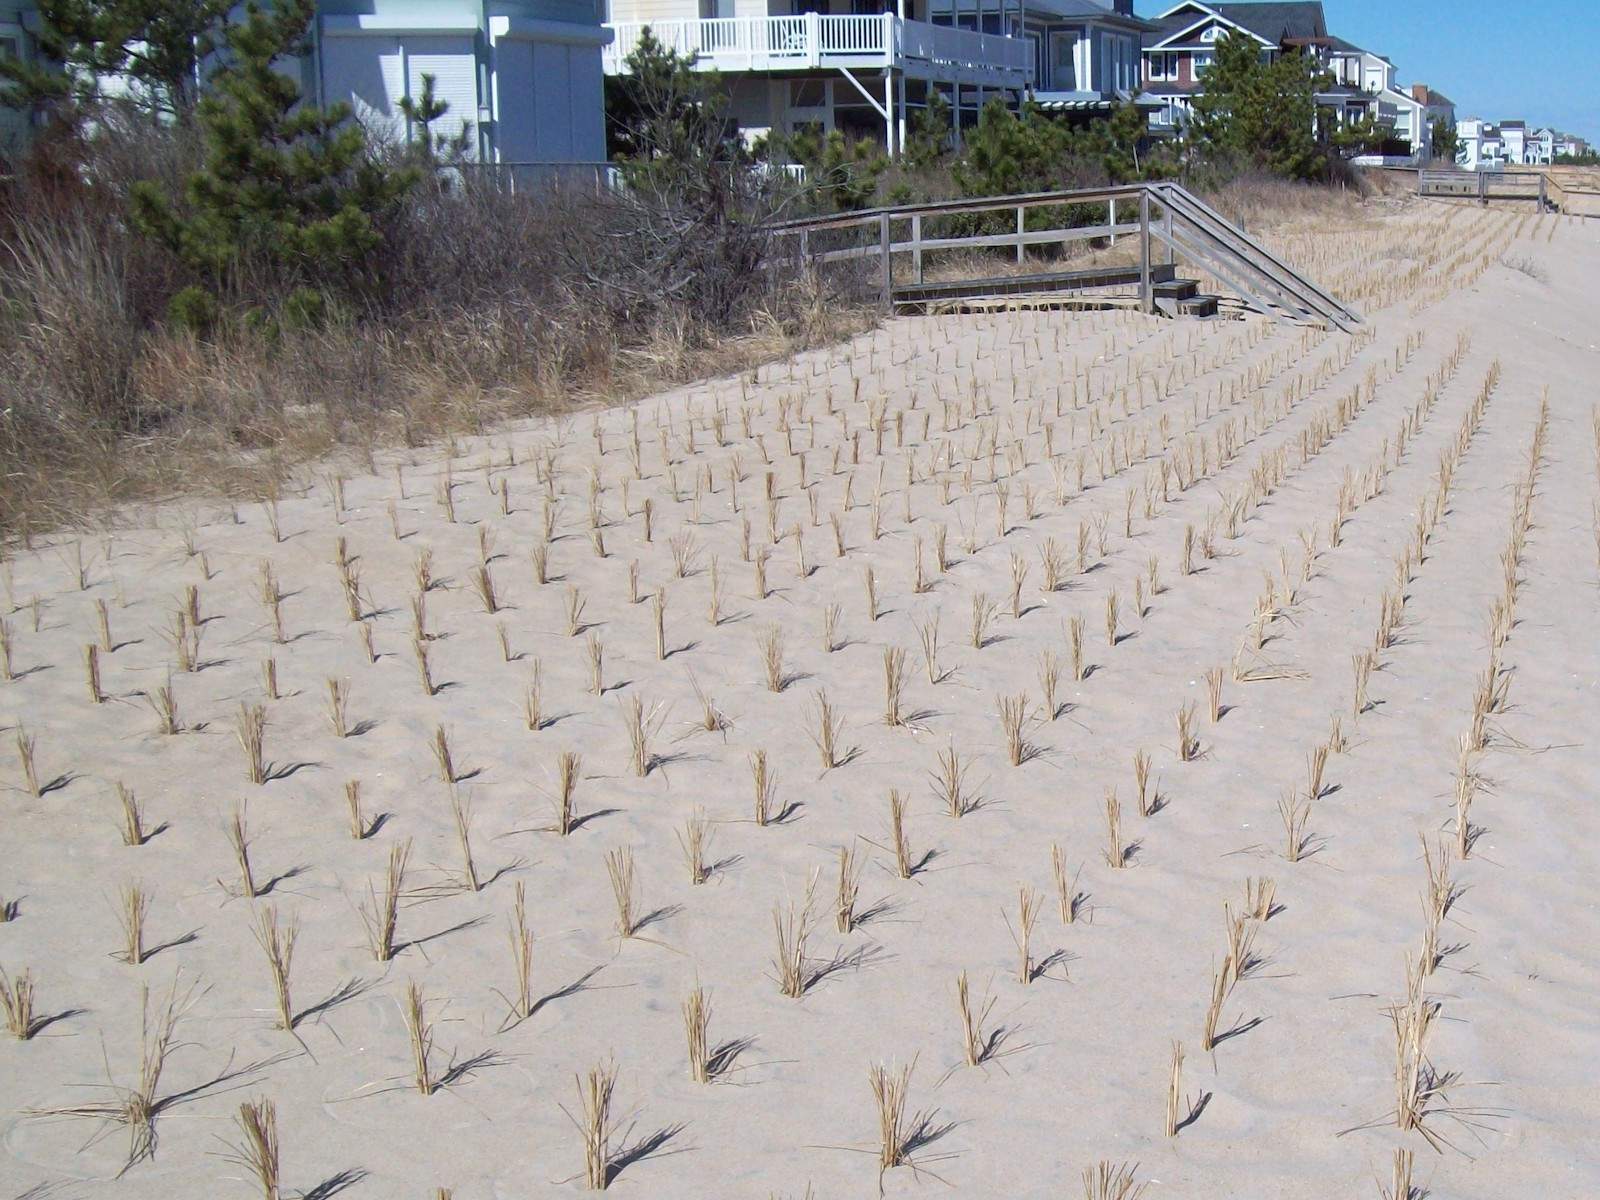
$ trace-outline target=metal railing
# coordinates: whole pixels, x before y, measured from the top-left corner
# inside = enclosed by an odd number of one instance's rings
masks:
[[[1138,238],[1137,303],[1146,313],[1156,310],[1152,268],[1163,245],[1170,263],[1181,257],[1212,275],[1249,307],[1277,319],[1326,325],[1349,332],[1362,322],[1359,314],[1290,266],[1175,182],[1140,184],[900,206],[771,224],[777,242],[811,263],[876,259],[879,291],[886,308],[894,303],[894,263],[897,256],[909,256],[915,282],[922,283],[925,255],[945,251],[1015,247],[1017,263],[1023,263],[1030,248],[1128,236]],[[1006,231],[927,237],[926,224],[958,216],[992,216],[1002,213],[1015,214]],[[1041,209],[1105,205],[1106,222],[1030,230],[1028,214]],[[852,230],[876,233],[875,241],[852,245],[828,245],[830,234]]]
[[[726,72],[785,70],[834,67],[896,67],[941,76],[955,74],[1019,87],[1030,81],[1034,59],[1030,41],[902,19],[895,14],[831,15],[809,13],[800,15],[617,22],[608,25],[615,37],[603,51],[603,66],[608,75],[626,72],[626,60],[647,29],[667,49],[695,59],[698,67]]]

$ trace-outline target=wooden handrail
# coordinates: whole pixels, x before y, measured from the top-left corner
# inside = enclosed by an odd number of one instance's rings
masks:
[[[776,233],[832,229],[875,224],[885,215],[893,219],[947,215],[971,212],[984,212],[1136,197],[1150,185],[1130,184],[1102,188],[1019,194],[1010,196],[978,199],[960,199],[874,208],[807,218],[796,218],[770,223],[765,227]]]

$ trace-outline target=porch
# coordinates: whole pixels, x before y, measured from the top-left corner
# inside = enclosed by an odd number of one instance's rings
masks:
[[[836,70],[883,70],[930,81],[995,88],[1022,89],[1032,84],[1034,57],[1031,45],[1023,40],[909,19],[890,12],[867,14],[812,14],[616,22],[606,26],[616,35],[604,52],[603,65],[607,74],[625,74],[627,58],[647,28],[664,47],[683,55],[694,55],[698,68],[727,74]]]

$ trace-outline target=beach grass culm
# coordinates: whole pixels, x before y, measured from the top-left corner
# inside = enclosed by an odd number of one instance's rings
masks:
[[[782,629],[775,625],[763,632],[760,641],[760,649],[766,687],[768,691],[775,694],[783,692],[785,684],[784,655],[784,639]]]
[[[1412,1149],[1397,1146],[1393,1152],[1390,1179],[1387,1185],[1380,1182],[1379,1189],[1382,1200],[1422,1200],[1424,1193],[1413,1185],[1414,1157]]]
[[[120,1127],[126,1131],[129,1139],[122,1173],[155,1156],[156,1138],[155,1121],[164,1106],[158,1092],[169,1058],[179,1045],[178,1026],[192,1006],[196,989],[175,979],[164,1003],[152,1007],[149,987],[141,987],[139,1065],[135,1081],[129,1085],[108,1085],[109,1098],[45,1111],[40,1115],[93,1120],[105,1127]]]
[[[996,696],[996,709],[1006,749],[1007,758],[1011,766],[1020,766],[1024,761],[1027,749],[1024,739],[1024,731],[1030,712],[1030,706],[1025,693],[1011,696]]]
[[[1076,872],[1070,878],[1066,871],[1064,854],[1059,844],[1051,844],[1051,865],[1052,877],[1057,897],[1059,915],[1063,925],[1075,924],[1079,903]]]
[[[116,914],[122,934],[122,941],[117,957],[128,964],[137,966],[143,963],[147,956],[145,929],[153,898],[151,893],[139,882],[124,884],[118,894]]]
[[[350,729],[347,712],[350,686],[349,681],[329,677],[326,681],[327,709],[329,722],[335,737],[342,739],[350,735]]]
[[[841,847],[837,851],[837,871],[834,904],[835,925],[838,932],[849,933],[855,928],[857,921],[857,905],[859,900],[861,865],[859,856],[854,846]]]
[[[475,860],[471,838],[472,812],[470,802],[458,789],[451,787],[450,792],[450,803],[452,819],[458,847],[462,860],[462,884],[468,890],[475,893],[481,890],[482,885]]]
[[[703,809],[696,808],[685,821],[677,836],[685,863],[689,869],[691,884],[698,886],[705,883],[710,876],[710,866],[707,856],[712,836],[712,824]]]
[[[1082,1176],[1083,1200],[1141,1200],[1148,1190],[1147,1185],[1136,1181],[1137,1164],[1122,1163],[1118,1164],[1103,1159],[1093,1167],[1084,1169]]]
[[[1037,660],[1037,675],[1044,701],[1044,710],[1045,720],[1054,722],[1061,711],[1058,698],[1061,679],[1061,663],[1054,649],[1048,648],[1039,653]]]
[[[690,992],[681,1005],[685,1032],[690,1073],[690,1078],[697,1083],[710,1083],[712,1079],[712,1065],[709,1038],[709,1025],[711,1010],[708,994],[704,988],[697,984]]]
[[[1204,1018],[1201,1041],[1202,1049],[1208,1053],[1215,1047],[1221,1019],[1222,1009],[1230,988],[1230,979],[1228,969],[1213,970],[1211,989]]]
[[[268,717],[264,705],[241,703],[236,714],[236,736],[245,756],[247,780],[252,784],[259,785],[266,781],[266,765],[264,755],[264,741]]]
[[[897,789],[891,789],[888,794],[889,828],[890,841],[895,863],[895,872],[900,879],[910,879],[914,870],[914,862],[906,824],[907,800],[904,794]]]
[[[448,733],[443,725],[436,725],[430,747],[440,781],[449,786],[454,785],[460,777],[455,763]]]
[[[765,827],[776,813],[775,803],[776,774],[770,767],[766,750],[758,748],[750,754],[749,760],[752,782],[754,809],[754,819],[757,826]]]
[[[1254,919],[1263,922],[1269,919],[1275,910],[1276,884],[1270,877],[1251,877],[1246,879],[1245,888],[1244,913]]]
[[[1278,811],[1285,835],[1284,858],[1291,863],[1300,861],[1307,849],[1307,829],[1311,808],[1311,798],[1301,799],[1297,793],[1291,789],[1281,797],[1278,803]]]
[[[240,1103],[235,1116],[236,1141],[228,1143],[228,1160],[243,1168],[259,1190],[262,1200],[281,1200],[282,1194],[280,1179],[280,1148],[275,1106],[269,1098],[260,1098]]]
[[[1164,1133],[1169,1138],[1176,1137],[1182,1117],[1182,1069],[1184,1058],[1182,1043],[1174,1039],[1171,1049],[1169,1084],[1167,1091]]]
[[[829,771],[839,765],[839,739],[843,732],[844,724],[843,718],[834,708],[825,691],[820,690],[813,696],[810,735],[818,750],[822,768]]]
[[[32,1038],[39,1028],[39,1020],[35,1006],[35,985],[32,972],[25,968],[13,977],[0,966],[0,1010],[7,1032],[16,1040],[27,1040]]]
[[[386,871],[380,884],[369,881],[366,897],[358,905],[369,947],[375,960],[381,962],[392,961],[400,948],[397,939],[398,913],[403,896],[411,846],[410,840],[390,846]]]
[[[648,706],[643,698],[637,695],[630,695],[622,700],[620,709],[625,732],[628,738],[630,766],[634,775],[640,778],[647,776],[653,763],[651,739],[660,721],[659,710]]]
[[[1184,762],[1191,761],[1197,757],[1200,749],[1199,742],[1193,733],[1195,713],[1195,705],[1185,704],[1180,706],[1176,713],[1177,747],[1179,759]]]
[[[131,847],[142,846],[148,839],[150,832],[146,829],[143,810],[136,794],[122,782],[118,781],[114,786],[118,798],[121,818],[120,829],[123,845]]]
[[[585,1186],[589,1190],[606,1190],[610,1182],[612,1162],[611,1142],[615,1134],[615,1116],[613,1111],[617,1073],[615,1064],[607,1061],[590,1068],[578,1081],[579,1115],[573,1119],[579,1131],[583,1145]]]
[[[799,900],[791,899],[785,904],[775,904],[773,911],[775,953],[772,962],[781,994],[794,1000],[803,997],[811,981],[808,946],[817,921],[813,910],[815,875],[809,882],[805,896]]]
[[[1205,677],[1207,685],[1208,709],[1209,721],[1215,725],[1222,717],[1222,694],[1224,673],[1222,668],[1214,667],[1207,671]]]
[[[638,931],[640,918],[635,864],[631,848],[623,847],[609,850],[604,858],[615,909],[615,930],[623,938],[633,937]]]
[[[882,664],[884,688],[884,723],[891,727],[899,727],[904,723],[902,708],[908,673],[907,652],[901,647],[885,647],[882,656]]]
[[[1141,816],[1149,816],[1152,812],[1155,796],[1149,785],[1149,776],[1152,763],[1150,755],[1142,749],[1134,754],[1133,764],[1137,809]]]
[[[527,1019],[534,1012],[534,1000],[532,988],[534,949],[535,939],[527,915],[524,880],[516,880],[513,891],[513,905],[508,924],[508,936],[512,962],[513,986],[508,1001],[513,1019],[519,1021]]]
[[[576,788],[581,769],[581,757],[573,751],[561,751],[557,761],[557,783],[555,797],[555,815],[554,830],[561,836],[568,836],[574,827],[575,815],[574,801]]]
[[[878,1122],[878,1163],[880,1179],[884,1173],[908,1162],[911,1149],[909,1142],[912,1122],[907,1111],[910,1082],[915,1065],[914,1061],[900,1067],[876,1063],[868,1071]]]
[[[100,666],[100,646],[91,643],[84,646],[83,653],[86,686],[91,702],[96,705],[103,704],[107,698],[102,685]]]
[[[1013,928],[1007,920],[1018,955],[1018,982],[1025,984],[1032,982],[1035,975],[1035,963],[1031,952],[1033,934],[1044,900],[1043,895],[1024,885],[1019,888],[1018,899],[1017,922]]]
[[[240,893],[247,898],[255,898],[258,894],[258,888],[254,876],[250,852],[251,840],[248,823],[247,803],[241,800],[235,807],[224,827],[225,834],[234,857],[239,876]]]
[[[253,933],[267,960],[272,986],[277,1019],[277,1027],[285,1031],[293,1031],[295,1022],[290,989],[290,973],[295,945],[299,934],[298,920],[280,921],[276,908],[269,905],[256,910]]]
[[[360,780],[346,780],[344,786],[349,831],[353,840],[364,840],[370,831],[362,802]]]
[[[938,752],[936,769],[930,773],[934,793],[947,814],[953,818],[959,818],[974,810],[977,802],[967,786],[967,777],[971,765],[964,761],[952,739],[943,750]]]
[[[1127,865],[1128,851],[1122,835],[1122,810],[1121,803],[1115,788],[1106,790],[1104,806],[1107,830],[1107,844],[1105,854],[1107,865],[1115,869],[1121,869]]]
[[[987,996],[975,1005],[972,1001],[967,971],[962,970],[957,977],[957,1004],[961,1027],[964,1060],[968,1066],[980,1066],[989,1052],[989,1040],[985,1033],[986,1022],[996,1002],[996,997]]]
[[[427,1012],[427,1001],[420,984],[415,980],[409,980],[401,995],[400,1005],[407,1032],[411,1058],[411,1082],[420,1095],[430,1096],[438,1089],[439,1082],[432,1065],[433,1028]]]

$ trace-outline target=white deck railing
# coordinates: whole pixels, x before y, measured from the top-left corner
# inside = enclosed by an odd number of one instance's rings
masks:
[[[1003,86],[1023,86],[1032,77],[1033,53],[1030,41],[901,19],[893,13],[873,15],[810,15],[746,17],[612,23],[609,27],[616,36],[604,52],[604,68],[609,75],[625,72],[625,60],[647,28],[665,48],[694,57],[700,67],[725,72],[742,72],[837,67],[893,67],[936,78],[991,82]]]

